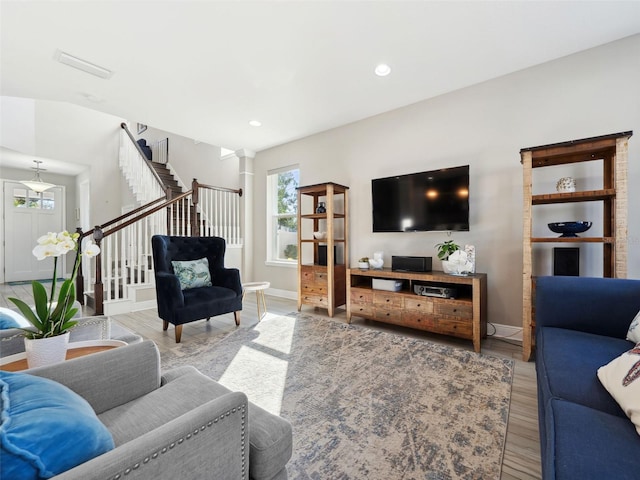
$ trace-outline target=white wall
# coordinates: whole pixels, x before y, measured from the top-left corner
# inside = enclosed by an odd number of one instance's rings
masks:
[[[139,135],[135,131],[134,123],[130,128],[136,139],[144,138],[149,146],[169,137],[169,163],[175,176],[176,175],[183,181],[187,189],[191,189],[191,181],[196,178],[199,183],[221,187],[237,189],[239,185],[239,163],[237,157],[229,158],[222,160],[220,156],[220,147],[204,143],[197,143],[192,139],[150,127]]]
[[[12,97],[1,97],[1,102],[0,141],[2,146],[22,153],[35,155],[36,148],[35,143],[35,100]]]
[[[258,153],[255,160],[255,251],[254,275],[257,280],[269,280],[274,289],[296,291],[296,270],[265,265],[266,253],[266,174],[268,170],[296,163],[300,165],[302,185],[331,181],[350,186],[350,252],[352,265],[360,257],[379,250],[384,251],[387,267],[392,255],[423,255],[437,257],[433,245],[449,237],[443,232],[372,234],[370,179],[393,175],[470,164],[470,232],[455,232],[451,238],[461,244],[475,244],[477,253],[477,271],[488,273],[489,322],[522,326],[522,171],[519,152],[522,148],[631,130],[636,132],[629,145],[629,278],[640,278],[640,218],[635,214],[640,201],[640,133],[640,34],[632,37],[535,67]],[[555,221],[596,219],[598,207],[569,204]],[[590,173],[581,171],[575,176],[588,184]],[[556,181],[545,179],[552,192]],[[587,266],[602,260],[586,258]],[[585,251],[583,257],[597,254]],[[553,180],[565,175],[553,175]]]
[[[36,152],[37,156],[61,160],[67,162],[85,165],[90,168],[91,201],[90,220],[92,225],[101,224],[120,215],[123,203],[120,193],[114,194],[123,190],[122,186],[125,182],[118,165],[119,137],[121,118],[63,102],[37,100],[35,112]]]

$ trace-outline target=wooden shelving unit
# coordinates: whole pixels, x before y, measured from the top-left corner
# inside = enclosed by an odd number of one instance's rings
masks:
[[[346,262],[348,258],[348,187],[333,183],[324,183],[315,185],[298,187],[298,312],[305,305],[326,308],[329,316],[333,317],[336,308],[346,304]],[[313,233],[322,229],[326,229],[326,239],[317,239],[313,237]],[[325,202],[326,213],[316,213],[320,201]],[[320,248],[326,248],[326,262],[321,262]],[[337,251],[336,246],[340,246],[341,262],[337,262],[336,255]],[[302,248],[307,245],[311,245],[313,251],[310,255]],[[310,197],[312,202],[304,201]]]
[[[627,171],[628,139],[633,135],[630,131],[625,132],[542,146],[526,148],[520,151],[523,168],[523,360],[528,361],[531,357],[534,345],[535,321],[534,307],[535,301],[535,279],[533,275],[533,245],[537,243],[553,243],[564,244],[592,243],[603,244],[603,276],[608,277],[626,278],[627,272]],[[533,206],[597,201],[603,203],[603,235],[596,237],[532,237]],[[603,188],[598,190],[581,191],[565,193],[532,194],[533,169],[597,160],[603,163],[602,180]]]

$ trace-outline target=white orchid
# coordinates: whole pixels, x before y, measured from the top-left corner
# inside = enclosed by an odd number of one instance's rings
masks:
[[[94,243],[90,243],[86,248],[83,253],[83,255],[85,255],[89,258],[91,258],[97,256],[100,252],[100,248]]]
[[[50,243],[46,243],[44,244],[40,244],[35,247],[32,252],[35,257],[39,260],[42,260],[49,257],[57,257],[61,255],[58,245]]]
[[[94,257],[100,253],[99,247],[91,241],[82,253],[78,247],[79,233],[70,234],[67,230],[59,233],[50,232],[38,238],[36,247],[31,251],[39,261],[53,256],[54,262],[54,267],[51,291],[49,298],[44,286],[39,282],[33,280],[32,284],[35,307],[35,312],[24,302],[15,298],[8,298],[13,302],[36,329],[36,331],[26,330],[26,334],[31,338],[44,338],[64,334],[78,322],[70,321],[78,309],[72,307],[75,300],[75,282],[81,261],[81,256],[85,255],[89,258]],[[76,255],[71,277],[63,282],[55,308],[52,309],[55,297],[57,276],[57,258],[75,249]]]

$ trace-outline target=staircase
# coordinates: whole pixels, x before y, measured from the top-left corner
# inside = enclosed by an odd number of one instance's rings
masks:
[[[166,192],[168,192],[168,198],[174,198],[184,192],[182,189],[168,167],[164,164],[152,161],[147,160],[148,164],[153,168],[162,182]]]
[[[151,245],[150,238],[156,234],[191,236],[221,236],[227,241],[227,248],[241,253],[243,244],[240,232],[240,197],[243,191],[200,184],[194,178],[190,190],[185,193],[166,164],[148,161],[125,124],[121,124],[123,130],[120,152],[120,164],[122,172],[141,206],[88,232],[79,232],[83,238],[91,235],[102,250],[93,263],[93,271],[85,277],[79,272],[76,287],[78,300],[92,306],[97,314],[111,315],[155,307],[156,303]]]

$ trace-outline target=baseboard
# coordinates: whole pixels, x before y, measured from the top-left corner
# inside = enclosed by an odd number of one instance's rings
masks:
[[[280,289],[268,288],[265,292],[265,294],[273,296],[278,297],[284,298],[292,300],[297,300],[297,292],[293,291],[284,290]]]
[[[130,300],[112,300],[103,302],[103,309],[104,315],[114,315],[130,313],[136,311],[145,310],[155,308],[157,308],[156,300],[150,300],[139,302],[134,302]]]

